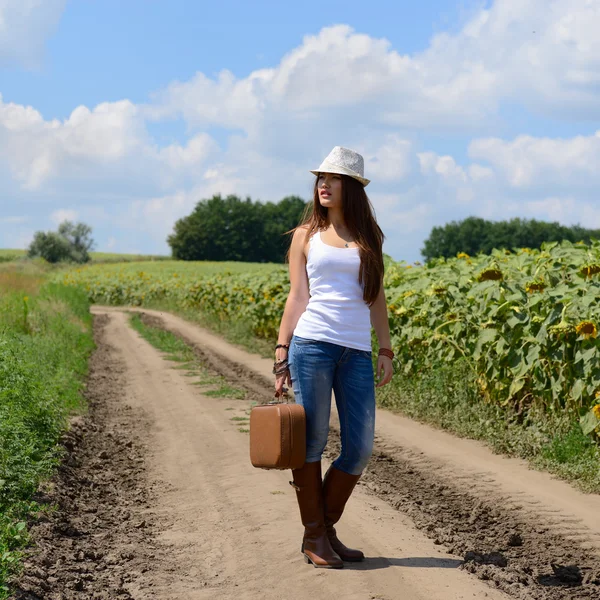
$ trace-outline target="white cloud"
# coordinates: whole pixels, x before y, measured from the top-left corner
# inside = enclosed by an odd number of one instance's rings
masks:
[[[112,185],[136,178],[159,188],[173,185],[175,177],[181,177],[186,168],[196,170],[209,155],[217,151],[218,147],[207,134],[196,134],[184,147],[174,144],[162,149],[155,146],[148,133],[138,107],[127,100],[100,104],[91,110],[84,106],[77,107],[67,119],[46,121],[36,109],[11,103],[3,103],[0,93],[0,157],[10,168],[15,179],[27,190],[37,190],[50,182],[59,181],[62,186],[81,182],[85,185],[93,184],[103,190]]]
[[[183,147],[177,144],[173,144],[160,150],[159,155],[170,168],[177,170],[201,164],[214,152],[218,151],[218,146],[209,135],[202,133],[190,139],[187,145]]]
[[[42,55],[44,44],[48,36],[52,34],[62,14],[66,0],[0,0],[0,65],[16,62],[29,68],[36,66]]]
[[[494,96],[496,100],[505,98],[527,104],[535,110],[543,109],[550,113],[571,118],[597,118],[600,113],[598,102],[598,84],[600,80],[600,37],[597,33],[600,27],[600,4],[594,0],[496,0],[489,9],[480,11],[457,36],[443,34],[437,36],[422,57],[425,62],[461,70],[466,64],[479,63],[495,80]],[[578,115],[573,114],[572,110],[580,110]]]
[[[494,178],[494,172],[491,168],[487,167],[477,164],[473,164],[468,167],[468,174],[471,180],[476,181],[489,180]]]
[[[50,216],[50,220],[56,225],[58,225],[64,221],[76,221],[78,217],[78,213],[76,211],[67,209],[60,209],[53,212]]]
[[[530,218],[534,218],[555,221],[565,224],[579,224],[585,228],[596,229],[600,229],[600,207],[594,202],[576,198],[572,196],[561,197],[555,196],[553,197],[547,197],[540,200],[534,200],[525,202],[520,208],[522,212]]]
[[[369,178],[380,181],[385,182],[400,180],[406,177],[412,171],[412,162],[414,154],[411,142],[409,140],[401,139],[397,134],[387,134],[384,139],[383,142],[373,153],[365,152],[365,171],[369,173]]]
[[[257,70],[244,79],[238,79],[225,69],[214,80],[199,72],[187,82],[175,82],[153,96],[153,104],[145,107],[145,114],[153,120],[181,116],[189,123],[198,127],[213,125],[245,130],[250,135],[264,135],[264,121],[290,124],[295,121],[302,128],[312,124],[333,109],[332,118],[347,119],[359,114],[361,125],[380,124],[414,127],[446,126],[481,120],[495,108],[491,97],[495,94],[494,77],[479,64],[464,64],[459,68],[446,71],[440,65],[430,64],[427,58],[404,56],[392,49],[388,41],[357,33],[345,24],[325,28],[315,35],[305,37],[301,46],[288,53],[275,68]]]
[[[468,177],[464,169],[457,164],[453,157],[447,155],[443,156],[439,156],[433,152],[423,152],[418,155],[421,171],[425,175],[430,175],[435,174],[445,181],[456,182],[463,182],[467,181]]]
[[[0,156],[10,167],[15,178],[27,189],[37,189],[47,180],[63,175],[66,181],[84,172],[87,165],[99,168],[104,164],[122,160],[127,153],[140,146],[144,123],[136,119],[136,107],[128,101],[101,104],[92,111],[83,106],[77,107],[63,123],[57,120],[45,121],[40,113],[33,108],[3,102],[0,94]]]
[[[475,159],[487,161],[508,180],[511,186],[518,188],[524,188],[548,185],[586,187],[600,184],[600,130],[589,136],[579,136],[568,139],[537,138],[523,135],[510,142],[495,138],[474,140],[469,147],[469,155]]]

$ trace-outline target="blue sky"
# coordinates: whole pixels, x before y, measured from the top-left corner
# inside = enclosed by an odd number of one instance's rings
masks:
[[[597,162],[600,158],[600,7],[582,0],[526,0],[398,2],[262,2],[120,1],[6,0],[0,7],[0,247],[25,247],[37,229],[53,229],[63,217],[86,221],[93,227],[98,251],[169,253],[165,240],[176,219],[189,213],[198,200],[220,192],[276,201],[290,193],[308,197],[311,184],[310,168],[315,168],[334,145],[351,146],[364,154],[370,195],[387,238],[385,250],[397,259],[415,261],[431,227],[474,214],[495,220],[518,216],[600,227]]]

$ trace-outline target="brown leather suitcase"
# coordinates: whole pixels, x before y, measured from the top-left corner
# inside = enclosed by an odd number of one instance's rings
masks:
[[[268,404],[254,406],[251,410],[250,417],[250,456],[251,462],[254,467],[266,469],[296,469],[304,466],[306,455],[306,419],[304,409],[301,405],[278,402],[272,402]]]

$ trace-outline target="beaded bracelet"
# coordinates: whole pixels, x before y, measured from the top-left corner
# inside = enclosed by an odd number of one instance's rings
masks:
[[[393,351],[391,349],[381,348],[380,347],[378,354],[380,356],[385,356],[393,360],[395,355]]]

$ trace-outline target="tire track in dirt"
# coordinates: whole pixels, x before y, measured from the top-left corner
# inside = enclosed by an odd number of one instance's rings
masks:
[[[455,569],[459,562],[447,556],[414,530],[407,519],[374,497],[367,502],[360,490],[350,507],[346,533],[350,542],[362,544],[370,557],[367,562],[337,571],[316,570],[303,562],[299,549],[302,531],[294,492],[288,484],[289,472],[258,471],[250,465],[247,434],[240,434],[224,409],[234,408],[243,413],[249,408],[249,402],[205,397],[181,370],[174,369],[127,325],[126,316],[118,312],[111,316],[110,341],[121,350],[128,372],[127,403],[145,408],[149,420],[156,425],[149,435],[151,447],[148,457],[150,481],[164,482],[166,488],[156,493],[151,514],[162,531],[158,539],[167,549],[168,557],[144,581],[138,580],[131,589],[135,598],[188,599],[203,598],[294,599],[303,600],[336,597],[353,600],[409,598],[413,600],[444,600],[483,597],[499,600],[506,597]]]
[[[94,321],[94,337],[98,347],[92,357],[85,392],[89,410],[86,415],[71,419],[70,429],[63,437],[64,459],[55,477],[41,488],[35,498],[43,506],[56,505],[57,510],[43,513],[29,524],[33,545],[26,553],[23,575],[13,584],[14,598],[25,600],[80,600],[84,598],[98,600],[133,600],[129,588],[132,582],[154,568],[161,560],[161,548],[154,543],[155,527],[144,516],[150,505],[154,489],[145,479],[145,432],[149,426],[145,413],[122,402],[122,391],[126,383],[126,370],[116,349],[110,346],[104,338],[109,316],[99,316]]]
[[[490,471],[489,477],[475,480],[472,474],[457,480],[454,473],[444,474],[434,462],[401,447],[384,443],[376,436],[375,452],[360,484],[396,509],[410,516],[413,522],[431,538],[450,553],[467,559],[462,568],[517,598],[537,600],[575,600],[600,597],[600,571],[595,534],[584,527],[577,527],[580,521],[544,508],[542,503],[525,496],[522,502],[515,501],[514,494],[507,496],[498,495],[494,471]],[[144,315],[144,320],[150,325],[171,330],[193,348],[202,359],[220,369],[221,374],[230,378],[233,369],[237,385],[252,377],[254,392],[257,385],[263,385],[263,398],[271,393],[272,383],[239,363],[226,359],[206,346],[201,346],[178,328],[170,327],[154,313]],[[339,433],[337,428],[326,450],[327,459],[333,460],[339,451]]]

